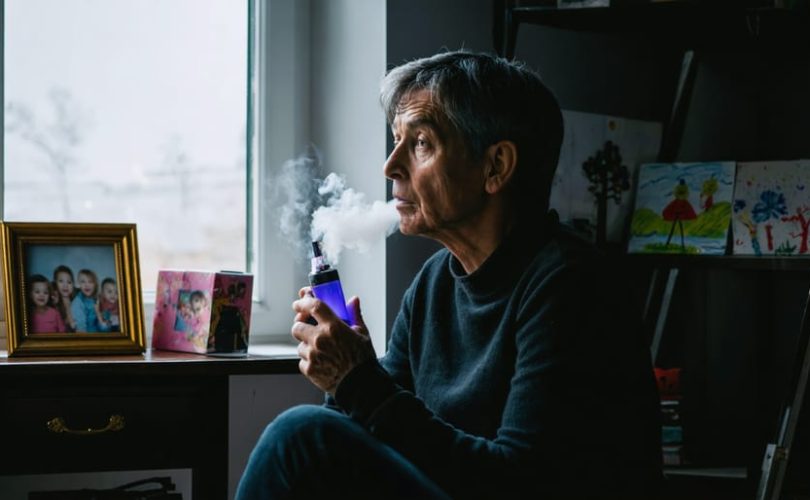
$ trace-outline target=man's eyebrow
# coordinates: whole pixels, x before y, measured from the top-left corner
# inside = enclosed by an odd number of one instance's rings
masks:
[[[410,130],[422,127],[430,128],[436,135],[441,136],[442,134],[442,129],[438,121],[432,117],[428,116],[417,116],[410,119],[400,120],[400,125]],[[392,125],[392,132],[395,133],[395,129]]]

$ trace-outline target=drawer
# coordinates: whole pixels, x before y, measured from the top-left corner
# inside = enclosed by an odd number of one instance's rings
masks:
[[[137,467],[183,467],[193,465],[195,460],[192,450],[199,447],[198,439],[204,439],[208,414],[213,410],[201,396],[189,394],[163,394],[159,395],[85,395],[65,397],[16,397],[3,399],[0,427],[6,435],[5,442],[10,453],[2,453],[3,470],[26,469],[33,463],[43,470],[58,472],[77,470],[112,470]],[[76,457],[81,457],[81,464],[77,463]]]

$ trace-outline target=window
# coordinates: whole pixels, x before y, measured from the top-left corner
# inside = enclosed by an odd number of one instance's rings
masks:
[[[3,219],[19,221],[59,221],[136,222],[138,230],[142,282],[146,290],[154,288],[159,268],[249,270],[250,151],[251,119],[248,106],[250,6],[248,0],[4,0],[4,81]]]
[[[312,142],[342,146],[330,154],[336,165],[376,165],[385,159],[385,121],[376,101],[376,86],[385,66],[384,43],[368,44],[369,36],[384,41],[384,2],[311,3],[294,0],[0,0],[1,51],[0,94],[4,103],[4,139],[0,178],[0,200],[4,220],[133,222],[137,223],[147,332],[151,331],[152,291],[160,268],[249,270],[254,276],[254,300],[250,341],[290,342],[291,304],[309,269],[279,232],[276,211],[268,201],[274,170],[303,153]],[[384,273],[363,270],[357,270],[352,293],[365,297],[370,310],[365,321],[381,325],[373,330],[384,337],[383,315],[374,320],[375,300],[383,295]],[[359,109],[346,91],[336,107],[311,95],[327,95],[338,82],[350,82],[363,99]],[[311,117],[317,110],[318,123],[342,123],[313,135]],[[354,114],[350,134],[344,131],[347,110]],[[352,34],[359,43],[339,44],[343,33]],[[373,49],[373,57],[357,57],[358,47]],[[312,55],[331,54],[316,65],[311,64]],[[385,259],[379,251],[374,263],[381,269]],[[378,198],[384,195],[384,183],[380,177]],[[369,22],[369,9],[379,22]],[[311,22],[321,27],[313,34]]]

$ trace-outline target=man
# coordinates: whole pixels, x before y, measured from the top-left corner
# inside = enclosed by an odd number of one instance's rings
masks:
[[[237,498],[312,498],[322,495],[344,498],[510,498],[527,491],[531,498],[650,498],[660,477],[660,434],[657,397],[647,348],[630,323],[622,324],[619,281],[603,279],[604,264],[589,247],[565,232],[547,212],[550,187],[562,139],[562,120],[558,102],[537,76],[522,65],[482,54],[450,52],[410,62],[391,71],[382,82],[382,102],[393,131],[394,145],[383,173],[392,180],[402,234],[428,236],[446,247],[429,259],[406,292],[385,357],[376,360],[356,297],[348,303],[358,323],[349,327],[305,288],[293,306],[296,315],[291,334],[299,341],[300,371],[328,394],[328,405],[295,407],[278,417],[266,430],[252,454],[239,488]]]

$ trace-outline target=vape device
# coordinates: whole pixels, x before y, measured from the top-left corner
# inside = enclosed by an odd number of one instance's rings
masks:
[[[311,271],[309,275],[309,279],[312,291],[315,297],[328,305],[334,312],[339,317],[348,324],[351,324],[350,318],[342,288],[339,278],[338,271],[330,266],[323,255],[318,241],[312,241],[313,255],[311,262]]]

